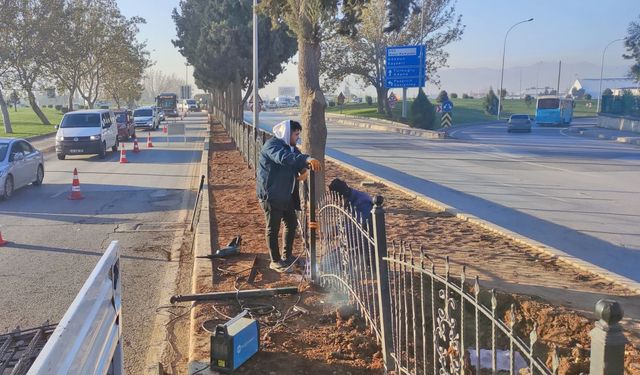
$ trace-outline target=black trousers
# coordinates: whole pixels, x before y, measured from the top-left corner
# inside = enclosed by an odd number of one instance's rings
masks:
[[[284,222],[284,233],[283,237],[285,254],[284,258],[292,256],[293,247],[297,226],[297,219],[293,201],[286,210],[274,207],[266,201],[261,201],[260,203],[265,213],[265,219],[266,225],[265,232],[266,240],[270,253],[271,262],[279,261],[283,258],[280,251],[278,238],[280,229],[281,222]]]

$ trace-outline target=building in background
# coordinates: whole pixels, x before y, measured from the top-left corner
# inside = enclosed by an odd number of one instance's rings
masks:
[[[292,86],[282,86],[278,87],[278,96],[287,97],[295,97],[296,95],[296,88]]]
[[[625,89],[635,89],[638,93],[639,83],[629,78],[602,78],[602,89],[603,91],[608,88],[613,91],[614,95],[618,95],[616,91],[620,92]],[[600,78],[586,78],[584,79],[576,79],[572,86],[569,89],[567,93],[571,94],[574,88],[578,90],[584,89],[584,95],[589,94],[591,97],[596,98],[600,95],[599,88],[600,90]]]

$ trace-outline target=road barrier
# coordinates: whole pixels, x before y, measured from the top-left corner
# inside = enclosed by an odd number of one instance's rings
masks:
[[[186,142],[186,125],[183,123],[175,123],[173,124],[167,124],[166,141],[168,145],[169,141],[169,137],[176,136],[182,136],[184,140],[185,144]]]
[[[124,373],[122,344],[120,259],[121,251],[118,241],[113,241],[103,255],[31,367],[28,375],[53,374],[107,374],[120,375]]]

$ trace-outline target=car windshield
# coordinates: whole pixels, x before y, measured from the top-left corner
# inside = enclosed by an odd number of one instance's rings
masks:
[[[125,123],[126,121],[126,115],[123,113],[120,113],[116,114],[116,121],[119,123]]]
[[[0,160],[4,160],[6,156],[9,146],[9,144],[7,143],[0,143]]]
[[[152,110],[150,109],[138,109],[134,111],[134,117],[151,117],[152,115]]]
[[[100,115],[97,113],[76,113],[74,114],[68,114],[64,116],[60,125],[61,128],[71,128],[94,127],[100,127]]]
[[[512,114],[511,119],[517,119],[524,120],[524,119],[528,120],[528,115],[513,115]]]
[[[190,104],[196,104],[196,101],[192,99],[191,100],[187,100],[187,103]]]

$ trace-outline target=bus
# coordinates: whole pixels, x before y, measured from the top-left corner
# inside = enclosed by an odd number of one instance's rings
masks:
[[[539,96],[536,105],[536,113],[535,120],[538,125],[564,125],[572,123],[573,111],[575,105],[573,99],[565,98],[560,98],[556,96]]]
[[[156,106],[162,108],[166,117],[178,117],[177,104],[177,94],[173,93],[162,93],[156,97]]]

